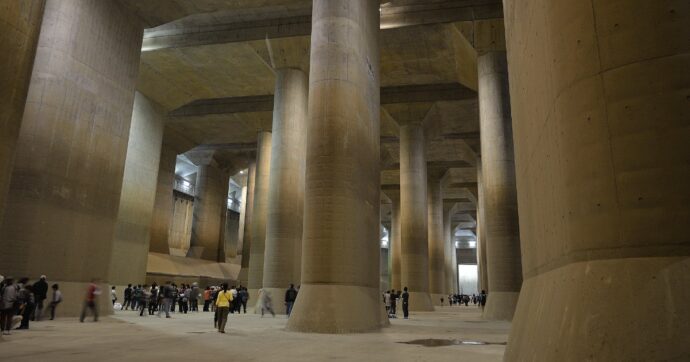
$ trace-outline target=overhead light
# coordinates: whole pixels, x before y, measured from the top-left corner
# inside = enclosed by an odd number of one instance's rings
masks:
[[[241,169],[240,174],[244,174],[244,170],[242,170]]]

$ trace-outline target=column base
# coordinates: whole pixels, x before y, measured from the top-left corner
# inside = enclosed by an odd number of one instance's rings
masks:
[[[505,360],[558,360],[565,356],[570,360],[673,360],[686,359],[690,354],[687,338],[690,334],[690,294],[687,287],[690,283],[690,257],[651,257],[642,258],[610,259],[573,263],[525,280],[513,322],[505,354]]]
[[[409,311],[433,311],[435,310],[433,306],[432,300],[430,294],[425,292],[409,292]]]
[[[322,284],[302,284],[294,307],[286,327],[288,331],[315,333],[330,333],[334,334],[366,332],[377,330],[389,324],[378,288],[370,288],[358,286]]]
[[[500,292],[494,291],[488,293],[487,301],[482,317],[487,320],[493,320],[500,321],[498,320],[511,321],[513,318],[518,300],[519,294],[518,292]]]

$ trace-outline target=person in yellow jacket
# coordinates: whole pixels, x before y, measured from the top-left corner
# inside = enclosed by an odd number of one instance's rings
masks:
[[[223,282],[221,290],[218,293],[215,304],[217,308],[218,317],[218,321],[217,325],[219,333],[225,333],[225,329],[231,304],[233,300],[233,295],[228,289],[228,284]]]

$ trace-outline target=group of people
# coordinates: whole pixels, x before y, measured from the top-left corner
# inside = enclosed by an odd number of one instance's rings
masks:
[[[114,309],[138,311],[140,316],[157,314],[160,318],[164,312],[168,319],[177,304],[179,313],[198,312],[199,301],[203,299],[203,312],[214,312],[214,326],[223,334],[227,323],[228,314],[246,312],[250,296],[247,288],[242,286],[229,288],[227,283],[217,286],[208,286],[201,293],[197,283],[177,285],[169,281],[160,287],[157,283],[138,285],[129,284],[123,291],[124,297],[122,304],[116,304],[118,300],[117,288],[112,286],[110,292],[112,305]],[[29,329],[29,320],[40,320],[45,308],[50,309],[50,319],[54,320],[57,307],[63,300],[58,284],[51,285],[52,295],[48,296],[48,283],[44,274],[34,283],[29,283],[28,277],[17,280],[11,277],[5,278],[0,275],[0,325],[3,335],[9,335],[11,330],[19,324],[18,329]],[[89,310],[93,315],[94,321],[98,321],[98,297],[101,293],[98,282],[95,278],[87,287],[79,322],[83,323]],[[262,316],[267,312],[275,317],[271,293],[265,289],[259,289],[257,307]],[[290,315],[299,291],[291,284],[285,293],[285,303],[287,315]],[[49,303],[45,303],[49,297]]]
[[[46,308],[50,310],[50,320],[54,319],[57,306],[62,302],[62,296],[57,283],[51,286],[52,292],[50,296],[48,294],[48,284],[46,276],[42,275],[39,280],[33,283],[29,282],[29,278],[24,277],[17,281],[12,277],[5,278],[0,275],[0,328],[3,335],[9,335],[12,329],[29,329],[29,325],[30,321],[40,321]],[[49,303],[45,304],[49,297],[50,299]]]
[[[469,302],[478,307],[484,308],[487,298],[486,290],[482,290],[479,295],[473,293],[471,296],[467,294],[452,294],[448,296],[448,301],[450,306],[457,305],[462,305],[469,306]],[[441,304],[443,305],[444,300],[441,297]]]
[[[404,319],[408,319],[409,315],[409,297],[408,288],[404,287],[403,291],[389,290],[383,293],[383,301],[389,318],[397,318],[397,306],[399,299],[402,303],[402,306]]]

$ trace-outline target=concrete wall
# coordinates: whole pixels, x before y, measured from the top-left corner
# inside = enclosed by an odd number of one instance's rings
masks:
[[[107,281],[115,226],[118,213],[143,31],[136,19],[116,2],[104,1],[47,1],[24,114],[16,149],[16,158],[6,207],[13,212],[6,213],[0,234],[0,263],[7,274],[35,278],[41,274],[47,274],[49,282],[58,282],[65,286],[61,315],[74,315],[79,312],[87,283],[92,277]],[[103,312],[108,311],[107,295],[103,295]]]
[[[164,111],[160,106],[150,100],[138,91],[135,96],[122,188],[111,258],[109,280],[111,284],[143,283],[145,278],[152,217],[155,199],[163,133]]]
[[[24,111],[26,98],[40,29],[44,5],[44,0],[0,0],[0,131],[0,222],[3,217],[6,195],[9,188],[11,172],[14,161],[16,143]]]
[[[633,0],[586,1],[505,0],[505,6],[510,89],[512,104],[524,281],[506,351],[505,360],[555,360],[566,356],[571,360],[687,360],[690,354],[687,341],[690,334],[690,234],[686,226],[690,216],[690,146],[690,41],[690,4],[686,1],[657,1]]]

